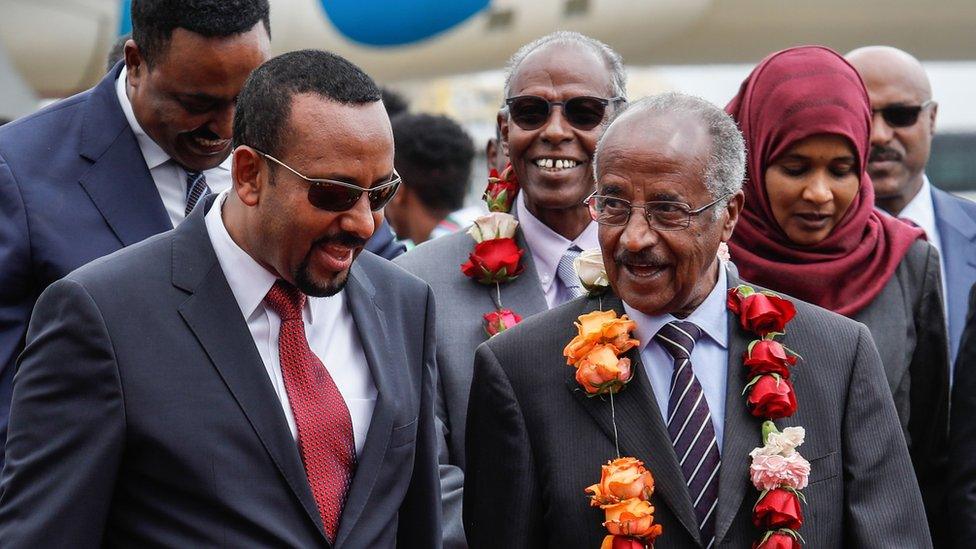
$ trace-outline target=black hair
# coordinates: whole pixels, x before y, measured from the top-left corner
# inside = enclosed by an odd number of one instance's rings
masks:
[[[384,105],[388,115],[391,119],[396,116],[408,112],[409,109],[409,105],[406,99],[399,93],[394,90],[384,86],[381,88]]]
[[[111,71],[116,64],[124,58],[124,47],[126,42],[131,38],[131,34],[127,34],[120,36],[113,44],[108,54],[106,61],[106,72]]]
[[[270,38],[269,0],[131,0],[132,36],[149,67],[164,54],[173,31],[179,27],[207,37],[227,37],[245,33],[261,21]]]
[[[403,180],[403,184],[417,194],[422,203],[435,212],[448,213],[461,208],[467,190],[472,161],[475,153],[472,140],[459,124],[446,116],[406,113],[395,117],[392,121],[395,144],[395,165]]]
[[[267,154],[278,155],[282,141],[283,131],[289,119],[293,95],[309,93],[346,105],[360,105],[381,101],[381,91],[374,81],[358,67],[342,57],[332,53],[318,50],[300,50],[279,55],[254,70],[245,83],[237,101],[233,125],[233,146],[247,145]]]

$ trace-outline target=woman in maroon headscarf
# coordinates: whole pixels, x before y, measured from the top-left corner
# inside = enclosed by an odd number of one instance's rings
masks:
[[[748,157],[745,206],[730,242],[731,256],[743,279],[827,308],[866,324],[876,342],[910,450],[931,526],[941,514],[948,416],[948,357],[939,263],[936,250],[925,241],[923,232],[874,209],[873,187],[866,170],[872,114],[866,90],[858,74],[840,55],[825,47],[809,46],[788,49],[767,57],[746,80],[726,109],[736,119],[745,137]],[[933,528],[934,537],[943,529]]]

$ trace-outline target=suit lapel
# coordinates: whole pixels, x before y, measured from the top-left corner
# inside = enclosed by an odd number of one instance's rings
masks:
[[[761,421],[751,415],[748,410],[742,392],[746,383],[742,358],[751,339],[741,329],[734,315],[728,314],[728,354],[727,387],[725,399],[725,415],[724,436],[719,484],[719,491],[716,521],[716,545],[722,541],[741,505],[745,494],[751,488],[748,469],[749,463],[748,452],[760,445]],[[731,271],[728,275],[728,287],[734,287],[742,283]]]
[[[156,234],[173,228],[135,138],[116,96],[115,81],[121,69],[120,63],[92,91],[87,100],[81,137],[80,155],[94,162],[79,182],[123,246],[130,245]]]
[[[942,253],[942,258],[945,269],[946,280],[944,281],[947,295],[943,296],[948,306],[949,316],[948,320],[952,349],[957,349],[967,312],[968,294],[972,280],[976,279],[976,255],[973,251],[976,247],[976,223],[959,205],[953,197],[942,191],[933,187],[932,191],[933,205],[943,252],[952,251],[952,253]]]
[[[512,282],[501,287],[502,299],[502,305],[525,317],[533,315],[548,310],[548,303],[543,292],[531,252],[521,230],[516,232],[516,241],[520,249],[524,250],[522,257],[523,271],[521,275]],[[494,295],[494,287],[485,287]]]
[[[677,518],[695,541],[700,543],[700,533],[684,477],[677,460],[665,425],[637,349],[632,349],[627,356],[632,361],[633,378],[626,388],[613,397],[615,417],[621,455],[632,456],[643,461],[655,478],[655,493],[664,499]],[[610,439],[614,438],[614,422],[608,397],[588,397],[575,380],[573,369],[567,368],[566,385],[578,402],[593,418]],[[604,309],[613,308],[618,314],[623,314],[622,302],[615,295],[607,294],[603,299]],[[589,299],[580,302],[580,314],[597,309],[595,300]]]
[[[326,541],[320,518],[295,441],[292,436],[246,323],[217,260],[205,228],[204,213],[215,201],[211,197],[204,208],[198,208],[177,230],[173,242],[173,284],[193,294],[179,307],[179,312],[202,346],[280,472]]]
[[[396,368],[390,366],[402,363],[403,358],[395,354],[393,342],[387,341],[385,335],[391,334],[376,297],[376,291],[365,272],[358,264],[354,263],[346,288],[350,308],[364,352],[378,395],[364,447],[362,458],[358,464],[342,515],[336,540],[336,547],[345,544],[366,506],[385,458],[393,426],[395,411],[401,406],[397,396],[397,388],[403,381],[395,377]]]

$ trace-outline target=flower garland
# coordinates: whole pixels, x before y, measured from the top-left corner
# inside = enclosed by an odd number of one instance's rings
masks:
[[[563,353],[568,365],[576,368],[576,379],[589,398],[608,394],[614,426],[614,441],[618,456],[601,467],[601,481],[584,489],[590,496],[590,505],[603,510],[605,519],[602,525],[608,530],[600,549],[644,549],[653,546],[654,540],[663,533],[662,525],[654,523],[654,507],[649,502],[654,490],[654,477],[637,458],[620,456],[613,410],[613,395],[623,389],[633,378],[631,360],[621,356],[639,345],[639,341],[631,336],[637,325],[625,315],[618,317],[615,311],[602,311],[602,297],[599,310],[580,315],[576,324],[578,334],[565,346]],[[584,286],[591,295],[601,294],[609,285],[599,250],[586,250],[574,262],[574,267]]]
[[[518,191],[518,184],[510,164],[500,176],[493,168],[483,197],[490,213],[476,219],[467,232],[476,243],[468,261],[460,266],[463,274],[482,284],[495,286],[496,293],[492,296],[496,309],[483,315],[484,329],[487,335],[491,337],[521,322],[521,316],[502,306],[500,285],[514,280],[524,270],[521,261],[524,250],[520,249],[514,238],[518,225],[517,219],[509,213]]]
[[[743,392],[751,414],[756,417],[765,418],[762,428],[763,446],[751,450],[750,480],[760,493],[753,510],[753,525],[765,531],[761,538],[752,546],[757,549],[780,549],[799,548],[803,540],[798,531],[803,523],[801,502],[806,503],[802,491],[807,485],[811,465],[795,449],[804,442],[805,430],[801,427],[788,427],[779,432],[773,420],[792,416],[797,410],[796,396],[790,377],[790,370],[796,363],[799,356],[774,339],[783,334],[786,326],[795,316],[795,307],[791,302],[768,291],[758,291],[746,285],[740,285],[728,291],[727,308],[738,317],[742,328],[760,337],[750,343],[743,358],[749,380]]]

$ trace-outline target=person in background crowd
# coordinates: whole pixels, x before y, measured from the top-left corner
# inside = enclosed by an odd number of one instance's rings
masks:
[[[384,106],[391,120],[397,116],[409,112],[409,103],[403,96],[403,95],[388,87],[381,87]]]
[[[950,536],[950,547],[957,549],[969,549],[976,538],[976,284],[970,290],[968,302],[968,312],[956,361],[957,377],[952,389],[952,403],[950,419],[950,440],[947,507]]]
[[[495,136],[488,139],[485,151],[487,166],[489,174],[493,170],[500,174],[504,170],[508,163],[508,158],[502,143],[500,125],[496,123],[495,128]],[[505,106],[498,112],[498,118],[505,117]]]
[[[409,240],[411,246],[455,231],[470,224],[474,218],[462,220],[451,214],[461,208],[468,186],[474,152],[473,142],[461,126],[446,116],[404,113],[393,118],[392,122],[396,151],[396,168],[403,180],[400,190],[387,207],[384,213],[400,239]]]
[[[5,438],[12,381],[34,303],[47,286],[81,265],[178,225],[203,196],[229,188],[233,106],[248,74],[270,56],[270,29],[268,0],[245,0],[229,3],[218,0],[132,0],[133,38],[125,42],[124,57],[94,88],[47,107],[0,129],[0,324],[0,449]]]
[[[433,402],[433,298],[427,285],[363,249],[397,185],[392,132],[375,83],[357,67],[335,54],[305,49],[279,56],[257,69],[240,92],[234,124],[233,187],[204,200],[178,228],[80,268],[46,289],[37,303],[15,384],[6,463],[0,482],[0,546],[9,549],[44,547],[439,547],[441,533]]]
[[[876,342],[922,493],[934,541],[939,545],[945,532],[944,513],[949,390],[947,337],[942,303],[938,252],[923,239],[923,232],[874,209],[874,192],[867,171],[872,114],[866,90],[855,69],[838,54],[820,45],[786,49],[767,57],[748,77],[726,109],[739,124],[746,141],[749,158],[745,187],[746,207],[730,243],[731,256],[743,278],[821,306],[865,324]]]
[[[512,210],[519,223],[514,239],[523,251],[520,262],[524,269],[513,281],[498,286],[481,284],[461,273],[460,265],[468,260],[476,242],[463,231],[422,244],[398,260],[398,264],[432,285],[437,305],[438,415],[443,424],[442,471],[445,523],[445,546],[464,547],[461,514],[464,456],[465,424],[475,348],[486,339],[483,315],[504,306],[524,318],[563,303],[584,292],[571,266],[580,251],[597,247],[597,228],[583,202],[594,188],[591,162],[597,141],[613,112],[625,102],[626,74],[621,57],[604,43],[574,32],[555,32],[520,48],[508,63],[504,89],[507,107],[498,116],[503,145],[521,187]]]
[[[847,59],[860,73],[869,94],[873,116],[868,171],[874,186],[876,206],[923,229],[929,242],[940,252],[942,280],[947,315],[951,362],[955,358],[966,317],[966,304],[969,290],[976,281],[976,203],[952,195],[932,185],[924,173],[935,131],[938,105],[932,98],[932,91],[926,72],[919,61],[902,50],[883,46],[870,46],[847,53]],[[953,368],[950,372],[950,385],[954,375]]]
[[[111,72],[119,62],[124,60],[124,55],[125,45],[131,38],[131,33],[120,36],[120,37],[114,42],[106,58],[106,73]]]
[[[746,405],[743,355],[757,335],[727,308],[728,290],[744,283],[715,257],[720,243],[729,239],[743,206],[744,144],[732,120],[720,109],[702,99],[671,93],[639,100],[616,117],[600,141],[594,158],[598,188],[589,205],[598,223],[603,263],[612,292],[575,300],[529,319],[480,346],[476,354],[468,420],[464,521],[472,549],[562,547],[584,548],[645,546],[624,536],[653,533],[654,523],[664,531],[653,544],[656,549],[755,548],[770,529],[753,509],[765,507],[779,524],[791,524],[802,514],[799,529],[805,547],[931,547],[927,530],[917,522],[923,508],[878,355],[865,326],[792,298],[794,311],[780,340],[804,359],[789,370],[797,406],[791,416],[775,424],[803,427],[799,460],[766,454],[777,465],[765,470],[749,453],[772,450],[762,444],[765,421]],[[596,359],[611,345],[578,352],[574,335],[600,331],[599,311],[632,320],[630,351]],[[802,468],[802,511],[768,503],[758,505],[757,475],[794,481]],[[601,478],[601,466],[618,456],[642,461],[654,479],[649,503],[634,497],[646,487],[636,466],[617,463]],[[618,394],[594,396],[585,383],[613,382],[613,370],[630,372]],[[792,537],[779,530],[762,548],[798,547]],[[593,506],[583,489],[587,489],[611,500],[600,509]],[[567,365],[567,356],[578,358],[577,369]],[[624,354],[629,366],[612,367]]]
[[[12,120],[4,117],[0,117],[0,126],[2,126],[10,122]]]

